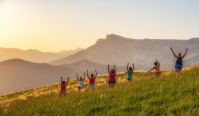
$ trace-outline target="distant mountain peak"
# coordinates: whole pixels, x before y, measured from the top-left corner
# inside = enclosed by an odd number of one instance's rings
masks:
[[[29,63],[27,62],[31,63],[29,61],[25,61],[25,60],[18,58],[14,58],[16,59],[10,59],[0,62],[1,63],[22,63],[24,62]]]
[[[41,53],[42,52],[36,49],[27,49],[29,50],[25,50],[25,51],[37,53]],[[48,52],[44,52],[42,53],[46,53]]]
[[[18,58],[13,58],[15,59],[11,59],[5,60],[6,61],[25,61],[25,60]],[[4,61],[3,61],[3,62],[4,62]]]
[[[191,38],[190,40],[199,40],[199,37],[193,37],[195,38]]]
[[[84,59],[77,62],[73,63],[70,64],[79,64],[86,63],[90,63],[92,62],[86,59]]]
[[[111,34],[107,34],[106,37],[106,39],[112,39],[123,38],[125,37],[119,36],[121,35]]]
[[[28,49],[28,51],[38,51],[40,50],[34,49]]]
[[[79,47],[75,50],[83,50],[85,48],[81,48]]]
[[[110,34],[106,35],[106,40],[112,40],[110,41],[115,40],[122,40],[120,41],[131,39],[132,41],[132,38],[129,38],[118,35],[114,34]]]
[[[116,41],[114,40],[121,41],[131,39],[131,38],[122,37],[122,36],[115,34],[108,34],[107,33],[106,38],[101,38],[96,41],[96,43],[99,43],[103,41]]]
[[[99,43],[105,40],[106,39],[101,38],[97,40],[96,43]]]
[[[69,51],[63,50],[59,52],[56,53],[58,54],[66,54],[71,55],[85,49],[81,48],[78,47],[77,49],[73,50],[67,50]]]
[[[84,59],[78,62],[90,62],[92,61],[86,60],[88,59]]]

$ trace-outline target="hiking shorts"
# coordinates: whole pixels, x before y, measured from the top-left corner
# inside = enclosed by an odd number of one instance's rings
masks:
[[[115,81],[108,81],[109,84],[115,84],[117,82]]]
[[[89,87],[95,87],[95,84],[89,84]]]
[[[183,66],[181,65],[177,65],[175,66],[176,72],[180,72]]]

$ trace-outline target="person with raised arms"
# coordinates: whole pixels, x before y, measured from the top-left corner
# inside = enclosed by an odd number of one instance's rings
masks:
[[[149,72],[153,70],[155,70],[155,74],[158,78],[161,74],[160,69],[160,64],[156,58],[156,62],[154,62],[154,66],[151,70],[147,71]]]
[[[79,79],[78,77],[78,73],[76,73],[76,76],[79,83],[79,91],[83,88],[84,84],[85,76],[85,72],[84,74],[84,78],[80,77]]]
[[[90,93],[92,91],[94,91],[95,85],[95,80],[97,76],[97,72],[95,68],[95,77],[94,74],[91,74],[89,78],[88,71],[87,69],[87,76],[89,80],[89,89]]]
[[[60,97],[63,93],[65,97],[66,93],[66,87],[69,81],[69,76],[67,82],[63,81],[62,80],[62,76],[61,78],[61,87],[59,95]]]
[[[179,75],[181,75],[181,70],[183,66],[182,61],[182,60],[185,56],[188,50],[188,47],[186,50],[183,56],[181,56],[181,53],[178,53],[178,56],[174,53],[173,48],[170,48],[173,54],[176,59],[175,70],[176,68],[176,77]]]
[[[127,79],[130,85],[130,82],[132,82],[132,75],[134,71],[134,63],[133,65],[133,69],[132,67],[128,67],[129,63],[127,65]]]
[[[115,80],[116,74],[116,69],[114,64],[114,70],[113,68],[110,72],[109,67],[109,63],[108,65],[108,72],[109,76],[109,80],[108,84],[109,82],[109,87],[114,87],[114,86],[116,82],[116,78]]]

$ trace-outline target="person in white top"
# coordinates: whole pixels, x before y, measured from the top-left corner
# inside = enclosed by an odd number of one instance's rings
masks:
[[[77,79],[79,83],[79,91],[83,88],[84,84],[85,76],[85,72],[84,74],[84,78],[80,77],[79,79],[78,77],[78,73],[76,73]]]

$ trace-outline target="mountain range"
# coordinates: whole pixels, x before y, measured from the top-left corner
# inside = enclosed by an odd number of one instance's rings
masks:
[[[184,60],[184,65],[190,65],[199,63],[198,56],[199,58],[199,38],[194,38],[187,40],[157,39],[133,39],[122,37],[118,35],[110,34],[111,35],[107,35],[105,39],[100,39],[93,45],[92,46],[77,53],[58,60],[48,63],[52,65],[57,65],[74,63],[80,61],[84,59],[101,64],[116,64],[120,66],[126,66],[127,62],[134,63],[135,63],[135,65],[139,66],[138,69],[146,69],[146,67],[152,67],[155,60],[158,59],[161,64],[161,68],[165,69],[172,68],[174,67],[175,59],[170,49],[172,46],[176,54],[180,52],[184,55],[186,48],[189,48],[188,52]]]
[[[60,79],[61,75],[65,81],[69,75],[71,80],[76,79],[76,73],[78,73],[78,76],[84,76],[83,73],[87,71],[88,68],[89,72],[89,76],[91,73],[95,74],[95,68],[97,71],[98,75],[105,74],[107,74],[107,65],[100,64],[88,61],[89,60],[83,60],[76,63],[59,65],[60,66],[54,66],[44,63],[36,63],[30,62],[20,59],[12,59],[1,62],[0,63],[0,80],[1,78],[0,85],[0,95],[5,94],[10,92],[14,92],[27,89],[33,88],[51,84],[56,83],[60,81]],[[122,67],[116,66],[117,70],[117,72],[124,72],[126,71],[126,67]],[[114,67],[112,65],[110,69]]]
[[[95,68],[100,76],[102,74],[107,74],[107,64],[111,65],[110,69],[112,69],[115,63],[117,72],[126,72],[126,64],[130,62],[131,66],[133,62],[135,65],[135,70],[148,70],[153,67],[153,63],[157,58],[161,64],[161,69],[165,69],[174,68],[175,64],[175,59],[171,51],[170,52],[170,47],[173,47],[175,53],[181,52],[183,55],[187,47],[189,49],[186,56],[183,61],[184,66],[188,65],[192,65],[199,64],[199,38],[192,38],[188,40],[152,39],[132,39],[119,36],[120,35],[111,34],[107,35],[105,39],[98,39],[95,44],[86,49],[81,49],[79,48],[73,51],[63,51],[55,53],[44,53],[37,50],[25,50],[14,49],[0,48],[0,95],[8,93],[41,86],[52,84],[60,81],[61,75],[65,81],[69,75],[72,79],[76,79],[76,72],[79,76],[83,76],[83,74],[88,68],[89,74],[94,73]]]
[[[0,48],[0,61],[4,61],[5,60],[18,58],[21,59],[32,62],[41,63],[45,63],[60,59],[71,55],[80,51],[84,49],[81,48],[77,48],[76,50],[72,50],[57,52],[58,53],[46,52],[42,52],[38,50],[28,49],[30,50],[22,50],[15,48]]]

